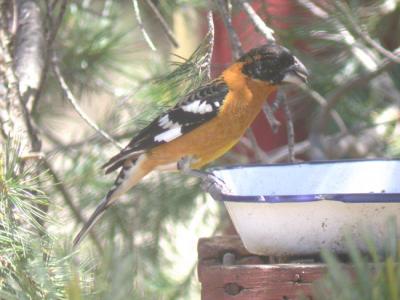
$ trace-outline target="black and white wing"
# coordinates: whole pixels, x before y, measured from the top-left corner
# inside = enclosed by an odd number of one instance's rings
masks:
[[[122,166],[123,162],[127,159],[135,159],[141,154],[147,150],[171,141],[189,132],[215,117],[222,106],[225,98],[228,92],[228,87],[223,80],[218,79],[191,92],[186,96],[175,106],[159,116],[137,134],[123,150],[103,166],[106,168],[106,174]]]

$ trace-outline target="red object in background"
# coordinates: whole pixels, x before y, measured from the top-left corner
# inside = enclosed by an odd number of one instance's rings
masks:
[[[260,148],[267,152],[276,148],[287,144],[286,120],[281,108],[275,115],[277,120],[282,123],[277,133],[273,133],[263,112],[260,113],[252,125],[253,132]],[[222,19],[218,15],[214,18],[215,26],[215,39],[212,66],[212,71],[213,77],[218,76],[223,69],[232,62],[231,46],[228,34]],[[270,23],[271,28],[277,28],[284,29],[290,26],[282,20],[294,14],[295,8],[292,0],[261,0],[259,1],[253,1],[252,6],[264,20],[266,15],[274,16]],[[266,39],[259,33],[255,29],[245,12],[242,12],[233,15],[232,22],[241,42],[245,52],[255,47],[260,46],[266,43]],[[306,131],[304,127],[304,122],[296,122],[295,126],[295,131],[296,141],[303,139],[306,135]],[[275,98],[275,94],[267,100],[270,104]],[[234,151],[243,151],[239,144]],[[249,153],[249,157],[253,158],[254,154]]]

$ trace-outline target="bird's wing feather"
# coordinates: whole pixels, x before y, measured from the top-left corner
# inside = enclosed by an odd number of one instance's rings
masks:
[[[153,148],[157,146],[171,141],[189,132],[205,123],[215,117],[218,113],[228,92],[228,86],[220,78],[191,92],[186,96],[175,106],[159,116],[137,134],[121,152],[112,158],[102,167],[106,169],[106,174],[122,166],[123,161],[127,159],[134,159],[139,155],[145,151]]]

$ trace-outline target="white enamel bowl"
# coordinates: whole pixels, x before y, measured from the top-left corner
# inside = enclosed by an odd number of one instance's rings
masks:
[[[300,255],[317,253],[323,248],[339,253],[346,252],[345,233],[349,233],[361,249],[366,249],[365,240],[366,233],[377,242],[384,238],[387,219],[391,216],[400,218],[400,160],[365,160],[363,161],[342,161],[270,165],[239,166],[212,170],[213,174],[222,179],[230,191],[213,196],[224,202],[236,229],[249,252],[260,255]]]

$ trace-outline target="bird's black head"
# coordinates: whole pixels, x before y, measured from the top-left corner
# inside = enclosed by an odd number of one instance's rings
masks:
[[[309,73],[303,64],[286,48],[276,44],[268,44],[251,50],[240,58],[239,61],[244,63],[242,70],[242,72],[251,78],[268,82],[268,83],[276,85],[288,82],[293,83],[302,82],[306,82]]]

